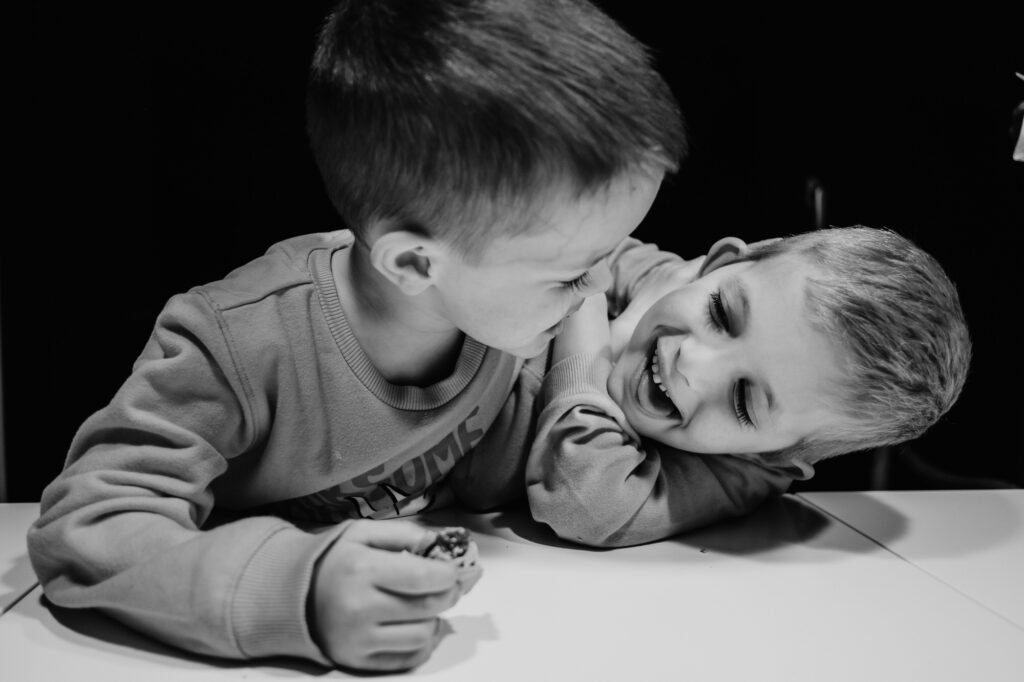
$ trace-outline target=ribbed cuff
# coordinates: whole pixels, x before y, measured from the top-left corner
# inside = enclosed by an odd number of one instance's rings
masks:
[[[578,353],[563,359],[553,366],[545,376],[542,388],[542,404],[546,405],[557,399],[583,394],[591,394],[595,392],[607,394],[607,382],[611,369],[611,362],[599,353]]]
[[[231,605],[232,627],[240,649],[245,656],[253,658],[278,655],[299,657],[316,661],[327,666],[333,666],[314,641],[309,630],[306,613],[307,596],[310,590],[316,561],[336,540],[349,524],[342,524],[325,532],[313,535],[291,527],[285,527],[269,536],[254,554],[243,573]]]

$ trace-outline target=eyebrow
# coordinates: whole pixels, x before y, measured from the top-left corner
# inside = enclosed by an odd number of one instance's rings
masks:
[[[732,277],[723,285],[723,289],[728,288],[732,293],[732,298],[739,302],[739,316],[738,320],[741,328],[745,328],[750,315],[751,310],[748,292],[744,284],[736,277]]]
[[[775,422],[777,413],[777,405],[775,401],[774,395],[767,383],[763,382],[757,382],[765,396],[767,404],[766,416],[768,420]]]

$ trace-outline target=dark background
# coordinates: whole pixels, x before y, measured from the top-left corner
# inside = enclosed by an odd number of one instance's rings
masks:
[[[8,501],[33,501],[60,469],[74,430],[92,412],[104,405],[127,375],[167,297],[192,285],[219,278],[283,237],[340,227],[322,191],[304,136],[303,91],[316,28],[328,2],[290,3],[298,7],[226,2],[139,8],[132,14],[97,14],[91,7],[32,17],[33,43],[17,76],[16,121],[8,130],[21,154],[0,249],[3,371]],[[1024,486],[1019,325],[1024,187],[1024,164],[1011,161],[1013,108],[1024,99],[1024,59],[1008,18],[993,17],[987,25],[961,16],[949,21],[848,16],[754,17],[662,14],[668,4],[603,2],[604,7],[650,48],[684,110],[692,149],[680,173],[666,185],[636,236],[692,257],[727,233],[750,240],[813,228],[807,184],[823,188],[826,224],[886,226],[906,235],[937,257],[958,284],[976,347],[971,376],[960,401],[932,431],[912,443],[826,462],[799,490]]]

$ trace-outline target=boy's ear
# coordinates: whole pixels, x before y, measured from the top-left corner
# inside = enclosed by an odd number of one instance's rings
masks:
[[[697,275],[698,278],[724,265],[741,259],[747,255],[749,248],[743,240],[733,237],[725,237],[715,242],[710,248]]]
[[[393,230],[380,235],[370,247],[370,260],[375,269],[407,295],[414,296],[420,294],[433,283],[435,244],[429,237],[406,230]]]

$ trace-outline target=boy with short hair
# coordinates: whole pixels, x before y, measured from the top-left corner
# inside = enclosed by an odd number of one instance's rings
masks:
[[[751,246],[731,237],[715,243],[691,282],[679,259],[629,238],[615,255],[617,289],[608,296],[613,315],[629,303],[609,327],[603,296],[591,299],[568,322],[553,346],[552,367],[543,384],[538,436],[527,466],[528,494],[533,517],[550,525],[561,537],[590,545],[621,546],[652,541],[750,511],[768,497],[783,493],[793,480],[812,477],[814,463],[829,457],[915,438],[937,421],[956,401],[967,374],[972,347],[955,287],[935,259],[895,232],[859,227],[814,231]]]
[[[392,670],[418,666],[437,645],[438,614],[456,602],[464,589],[453,566],[415,556],[431,533],[405,521],[345,521],[410,515],[472,493],[479,474],[455,476],[451,470],[473,450],[519,462],[533,421],[532,402],[542,370],[526,360],[543,352],[567,316],[610,282],[606,257],[644,218],[665,173],[674,171],[684,143],[676,103],[640,44],[584,0],[494,0],[397,2],[364,0],[338,3],[319,36],[308,88],[309,136],[327,191],[349,230],[285,240],[223,279],[170,299],[130,376],[109,405],[85,421],[72,443],[64,472],[44,492],[41,517],[29,533],[30,558],[50,600],[64,607],[95,607],[158,639],[195,652],[235,658],[288,655],[359,669]],[[320,534],[307,533],[281,518],[302,522],[339,524]],[[210,519],[215,506],[242,519]]]

